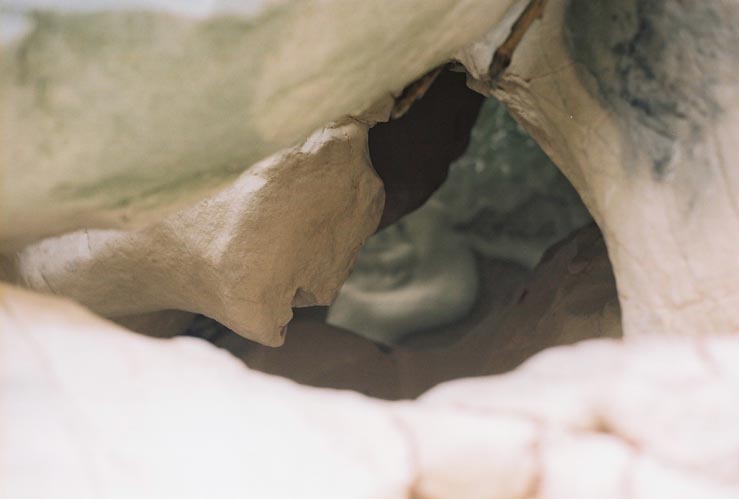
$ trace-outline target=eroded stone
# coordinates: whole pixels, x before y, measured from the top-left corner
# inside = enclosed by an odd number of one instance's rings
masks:
[[[505,12],[512,0],[414,1],[398,8],[396,1],[267,1],[213,2],[204,0],[143,2],[136,0],[113,2],[93,0],[58,1],[7,0],[0,7],[2,37],[0,56],[0,142],[0,246],[7,251],[42,237],[82,228],[138,228],[153,222],[229,184],[250,165],[282,149],[298,143],[330,121],[361,112],[388,93],[396,93],[417,77],[448,60],[455,51],[485,33]]]
[[[735,2],[694,3],[673,1],[588,2],[549,0],[539,21],[533,23],[515,52],[510,67],[495,81],[479,70],[492,55],[495,45],[485,55],[478,45],[474,65],[478,73],[471,86],[500,98],[516,118],[570,179],[604,233],[617,280],[625,334],[737,332],[739,328],[739,289],[733,276],[739,274],[739,260],[733,255],[739,243],[739,220],[735,192],[739,191],[739,176],[732,163],[739,155],[736,138],[739,128],[739,101],[734,90],[739,80],[737,59],[739,11]]]
[[[605,245],[597,228],[590,225],[549,250],[537,268],[529,274],[511,263],[485,261],[479,266],[480,294],[470,313],[455,324],[435,327],[408,337],[393,346],[381,345],[326,322],[325,314],[319,309],[299,310],[291,324],[291,334],[279,349],[261,346],[238,336],[211,320],[200,318],[190,328],[188,334],[204,338],[234,354],[253,369],[286,377],[306,385],[354,390],[377,398],[398,399],[413,398],[439,383],[452,379],[508,372],[541,350],[593,338],[621,337],[621,325],[616,288]]]
[[[135,231],[87,230],[44,240],[26,248],[17,255],[16,280],[33,289],[68,296],[104,315],[112,317],[174,309],[206,314],[245,336],[270,345],[282,344],[292,306],[329,305],[349,272],[357,251],[379,223],[383,202],[382,184],[369,163],[366,125],[352,120],[315,133],[302,145],[279,153],[251,167],[235,184],[218,194],[147,229]]]

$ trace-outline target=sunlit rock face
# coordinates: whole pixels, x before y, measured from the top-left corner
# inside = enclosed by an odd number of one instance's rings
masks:
[[[451,323],[464,317],[476,302],[479,289],[478,258],[508,262],[530,269],[534,267],[546,249],[575,229],[591,220],[574,189],[528,135],[507,114],[503,106],[493,99],[487,99],[472,131],[467,152],[451,166],[447,180],[426,205],[370,239],[360,254],[355,269],[329,311],[328,322],[383,343],[393,343],[408,334]]]

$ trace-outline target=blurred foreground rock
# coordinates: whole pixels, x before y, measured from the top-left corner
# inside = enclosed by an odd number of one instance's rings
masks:
[[[734,499],[739,493],[739,336],[706,336],[696,339],[661,336],[625,344],[615,340],[595,340],[540,354],[510,374],[451,382],[438,386],[414,402],[384,403],[354,393],[309,388],[253,371],[204,341],[188,338],[160,340],[129,333],[64,300],[0,285],[0,463],[1,497],[30,499],[54,497],[225,498],[246,496],[267,499],[319,498],[323,499],[500,498],[591,499],[595,497],[665,497],[685,499]]]

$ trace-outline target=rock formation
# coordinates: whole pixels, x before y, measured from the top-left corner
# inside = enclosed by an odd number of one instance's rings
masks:
[[[439,325],[407,337],[392,346],[377,344],[330,323],[320,309],[297,311],[284,345],[277,349],[262,346],[242,338],[211,320],[199,318],[189,327],[188,334],[203,338],[241,358],[250,368],[289,378],[306,385],[354,390],[370,396],[389,399],[413,399],[442,381],[459,378],[503,373],[515,368],[531,356],[546,348],[574,343],[591,338],[621,338],[621,325],[616,288],[604,242],[596,227],[590,226],[580,230],[547,252],[542,262],[528,275],[519,267],[499,261],[483,261],[477,269],[481,291],[470,313],[454,324]]]
[[[2,28],[0,59],[0,144],[0,247],[15,248],[40,237],[82,228],[141,227],[230,183],[250,165],[282,149],[301,142],[315,130],[346,115],[360,113],[391,92],[399,93],[414,78],[448,60],[454,52],[484,34],[505,12],[513,0],[413,0],[399,8],[394,0],[369,1],[313,0],[297,2],[258,0],[228,1],[102,0],[5,0],[1,6]]]
[[[485,498],[734,498],[739,497],[739,211],[739,174],[733,164],[739,156],[739,3],[735,0],[408,0],[274,0],[72,0],[5,0],[0,12],[0,499],[66,497],[406,499]],[[462,150],[479,98],[449,102],[438,130],[413,113],[448,75],[440,67],[466,72],[469,88],[500,101],[569,179],[596,222],[549,250],[530,274],[534,254],[552,241],[543,236],[524,251],[511,251],[489,234],[472,195],[457,209],[472,215],[463,232],[441,193],[408,219],[408,233],[392,248],[371,243],[368,252],[394,272],[356,275],[364,290],[394,288],[373,298],[393,320],[372,325],[384,346],[327,324],[316,309],[300,314],[303,327],[280,352],[219,331],[209,341],[229,348],[247,364],[200,338],[160,339],[133,334],[83,308],[165,336],[191,319],[186,310],[202,313],[265,345],[282,345],[293,307],[330,303],[347,276],[360,247],[381,221],[389,223],[422,203],[445,176],[448,162]],[[397,167],[393,154],[374,153],[390,196],[383,215],[383,186],[370,161],[367,129],[388,116],[398,120],[377,131],[378,142],[412,160]],[[436,138],[452,131],[450,147],[426,143],[414,158],[413,133]],[[399,282],[415,297],[417,324],[397,319],[410,302]],[[485,207],[494,214],[508,191],[500,177],[492,182],[504,191]],[[406,266],[410,254],[431,256],[429,263]],[[423,335],[400,336],[430,318]],[[430,158],[428,177],[418,178],[424,158]],[[470,312],[449,325],[450,310]],[[507,254],[519,265],[483,257]],[[535,209],[538,224],[554,212]]]
[[[542,17],[531,24],[514,53],[509,67],[490,75],[495,43],[483,49],[484,42],[463,54],[475,88],[498,97],[570,179],[605,235],[618,285],[626,335],[663,333],[704,334],[739,330],[739,289],[733,276],[739,276],[739,260],[734,256],[739,242],[739,219],[736,204],[739,176],[732,163],[739,155],[739,101],[735,91],[739,78],[739,29],[739,4],[733,1],[689,2],[666,0],[597,1],[551,0],[543,3]]]
[[[451,164],[465,152],[470,142],[470,134],[484,100],[483,96],[469,89],[465,83],[465,75],[438,68],[439,73],[423,95],[417,95],[410,108],[401,116],[386,122],[386,118],[377,121],[383,122],[369,130],[369,146],[372,163],[384,183],[386,192],[386,203],[380,225],[380,229],[396,222],[408,213],[421,207],[444,182]],[[414,88],[412,83],[406,88]]]
[[[739,494],[736,469],[739,462],[739,369],[739,336],[697,338],[657,337],[624,343],[611,340],[595,340],[542,353],[511,374],[443,383],[413,402],[385,403],[350,392],[314,389],[252,371],[201,339],[159,340],[129,333],[64,300],[0,285],[0,322],[4,325],[0,339],[0,474],[3,497],[29,499],[54,497],[179,498],[213,497],[308,498],[522,498],[663,497],[731,499]]]
[[[232,187],[150,227],[134,231],[108,230],[85,230],[43,240],[24,249],[16,256],[16,279],[31,289],[69,296],[98,313],[111,317],[174,309],[206,314],[245,336],[270,345],[282,344],[293,306],[329,305],[347,276],[359,247],[378,225],[383,203],[382,187],[369,162],[367,147],[367,125],[352,120],[314,133],[303,145],[279,153],[249,168]]]
[[[356,332],[381,343],[394,344],[408,334],[451,324],[465,317],[478,299],[480,284],[477,259],[514,263],[528,269],[536,265],[546,249],[589,221],[587,212],[574,189],[532,140],[508,115],[501,104],[490,98],[483,105],[477,122],[472,130],[468,150],[451,167],[448,178],[426,205],[370,239],[360,254],[353,272],[332,306],[328,316],[329,323]],[[406,155],[396,155],[401,174],[394,177],[380,172],[390,193],[397,180],[416,162],[411,148]],[[430,177],[434,178],[444,157],[429,163]],[[396,121],[381,125],[372,129],[385,134]],[[444,135],[437,133],[433,144],[444,143]],[[415,192],[425,192],[418,184],[402,183],[415,188]],[[446,99],[453,99],[457,95],[447,90]],[[434,94],[419,100],[421,106]],[[383,217],[387,219],[387,204]]]

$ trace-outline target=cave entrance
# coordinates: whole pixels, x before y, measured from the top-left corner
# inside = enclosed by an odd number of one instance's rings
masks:
[[[620,316],[615,284],[603,239],[571,184],[497,100],[487,99],[467,88],[464,74],[444,70],[403,116],[372,128],[369,139],[370,157],[386,187],[386,204],[379,232],[369,239],[358,257],[354,271],[332,306],[297,309],[284,345],[277,349],[260,346],[202,318],[195,323],[194,332],[244,359],[251,368],[288,377],[308,385],[350,389],[384,399],[412,398],[442,381],[461,377],[506,372],[543,348],[591,337],[620,336]]]

